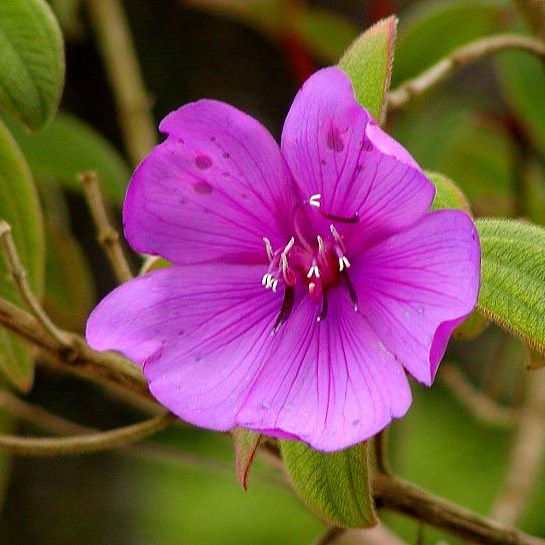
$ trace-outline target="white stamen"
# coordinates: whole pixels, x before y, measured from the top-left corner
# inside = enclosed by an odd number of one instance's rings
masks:
[[[269,258],[269,261],[272,261],[274,256],[274,253],[271,242],[270,241],[267,237],[263,237],[263,239],[265,246],[268,258]]]
[[[278,285],[278,281],[276,278],[272,283],[272,289],[273,293],[276,293]]]
[[[342,272],[346,267],[346,269],[350,268],[351,264],[347,257],[343,255],[339,259],[339,271]]]
[[[309,199],[308,204],[309,202],[309,205],[319,208],[320,206],[320,204],[321,194],[313,194]]]
[[[307,278],[311,279],[310,278],[314,275],[316,278],[320,278],[320,272],[318,266],[315,264],[311,266],[311,267],[307,273]]]
[[[319,234],[317,237],[317,240],[319,249],[319,253],[324,254],[325,252],[325,247],[323,239]]]
[[[265,273],[262,278],[262,282],[261,282],[264,287],[266,287],[268,283],[268,278],[270,275],[269,273]]]
[[[294,245],[295,241],[294,237],[292,236],[286,245],[283,251],[282,250],[282,255],[283,257],[286,256]]]

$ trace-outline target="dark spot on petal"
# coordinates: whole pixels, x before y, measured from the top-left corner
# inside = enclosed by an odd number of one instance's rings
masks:
[[[185,205],[187,203],[187,199],[183,198],[182,197],[179,201],[180,206],[181,205]]]
[[[200,362],[203,358],[204,357],[200,354],[195,354],[194,358],[195,362]]]
[[[178,336],[180,336],[184,335],[185,332],[182,328],[180,331],[179,329]]]
[[[194,191],[199,194],[204,195],[208,195],[212,193],[213,189],[211,185],[207,182],[203,180],[200,181],[195,183],[193,186]]]
[[[229,159],[230,157],[229,153],[225,152],[222,155],[224,159]]]
[[[211,159],[211,158],[206,155],[200,155],[195,158],[195,163],[198,168],[202,170],[206,170],[210,168],[211,167],[213,163]]]
[[[246,193],[242,193],[241,196],[241,198],[245,200],[248,199],[248,195]]]
[[[210,139],[210,141],[214,142],[216,141],[216,137],[215,136],[211,136]]]
[[[341,135],[339,131],[335,126],[331,126],[327,135],[326,143],[328,148],[333,151],[338,152],[343,151],[345,146]]]
[[[359,419],[355,419],[354,421],[353,419],[352,425],[357,426],[360,422],[360,420]]]
[[[325,166],[327,163],[325,159],[322,159],[321,162],[321,164]]]
[[[223,172],[222,175],[226,177],[229,177],[230,175],[230,173],[228,172]]]
[[[365,140],[362,144],[361,146],[363,150],[369,152],[373,150],[373,145],[371,141],[369,140]]]

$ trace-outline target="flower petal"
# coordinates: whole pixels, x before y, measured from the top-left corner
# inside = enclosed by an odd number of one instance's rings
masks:
[[[139,252],[160,255],[177,264],[191,264],[221,260],[233,262],[266,262],[266,254],[262,237],[268,237],[275,247],[285,245],[292,233],[290,216],[293,206],[293,181],[276,142],[264,127],[251,117],[226,104],[210,100],[202,100],[183,107],[167,116],[160,125],[161,130],[169,134],[167,140],[155,148],[136,170],[129,187],[123,210],[125,234],[132,247]]]
[[[291,316],[274,336],[271,331],[281,306],[282,295],[263,289],[259,281],[260,267],[228,265],[221,267],[197,265],[160,270],[125,284],[114,291],[93,312],[87,327],[88,342],[96,349],[116,349],[141,364],[153,394],[159,402],[186,421],[211,429],[226,430],[239,425],[284,438],[298,438],[321,450],[338,450],[366,439],[387,425],[393,417],[403,416],[410,404],[411,396],[404,370],[379,341],[363,317],[355,312],[343,289],[331,290],[328,317],[318,324],[316,318],[320,308],[308,296],[299,301]]]
[[[253,323],[255,316],[270,313],[273,320],[281,304],[281,295],[265,290],[260,281],[265,267],[256,265],[211,265],[175,266],[158,270],[132,280],[116,288],[94,309],[87,323],[86,338],[91,347],[97,350],[116,350],[141,365],[167,343],[178,338],[186,338],[193,330],[204,322],[210,322],[213,315]]]
[[[357,103],[348,77],[337,68],[326,68],[313,75],[304,85],[296,97],[285,122],[282,137],[282,151],[305,200],[309,200],[314,195],[320,195],[320,209],[331,216],[350,218],[359,215],[357,229],[351,227],[347,236],[360,242],[366,247],[415,221],[427,210],[433,199],[434,187],[405,149],[380,129],[367,111]]]
[[[464,212],[452,210],[442,210],[425,215],[419,222],[403,232],[392,236],[366,252],[351,270],[351,280],[357,288],[362,313],[366,316],[370,325],[384,344],[416,379],[428,385],[432,383],[440,361],[444,354],[449,337],[455,327],[463,321],[476,305],[480,278],[480,249],[477,232],[471,219]]]
[[[328,316],[319,323],[316,318],[320,309],[309,297],[305,298],[276,336],[269,361],[256,376],[249,395],[238,415],[238,425],[281,437],[288,435],[304,441],[316,449],[326,451],[339,450],[367,439],[381,430],[394,418],[404,415],[411,403],[411,395],[406,376],[401,366],[380,342],[364,318],[356,311],[343,288],[330,290]]]

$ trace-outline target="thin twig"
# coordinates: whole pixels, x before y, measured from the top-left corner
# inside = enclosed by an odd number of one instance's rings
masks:
[[[325,531],[314,543],[313,545],[330,545],[336,542],[339,537],[344,534],[345,530],[344,528],[340,528],[335,526],[332,526]]]
[[[99,186],[97,176],[95,172],[84,172],[77,177],[82,184],[87,204],[92,216],[97,232],[97,238],[99,243],[103,248],[119,283],[123,283],[129,280],[133,277],[128,263],[123,252],[120,242],[120,238],[118,233],[111,224]]]
[[[97,352],[90,348],[82,337],[62,330],[63,335],[69,335],[72,341],[71,351],[67,353],[66,346],[46,333],[35,317],[5,300],[0,297],[0,324],[48,353],[58,361],[60,365],[69,368],[78,368],[79,373],[94,378],[103,378],[120,385],[150,400],[147,384],[139,368],[121,355],[113,352]]]
[[[162,430],[172,423],[175,417],[169,413],[166,413],[143,422],[109,431],[92,434],[66,437],[42,438],[31,438],[6,435],[0,435],[0,448],[14,454],[30,456],[54,456],[72,454],[80,454],[113,449],[129,444]]]
[[[545,370],[533,371],[528,378],[528,388],[526,402],[521,412],[519,424],[511,452],[511,459],[507,476],[505,483],[495,503],[492,513],[493,518],[506,524],[516,524],[523,514],[535,488],[542,465],[545,453]]]
[[[440,61],[414,78],[403,83],[396,89],[390,92],[388,99],[388,109],[398,109],[404,107],[410,100],[423,94],[443,82],[459,70],[469,64],[506,49],[519,49],[545,58],[545,44],[536,39],[512,34],[501,34],[503,35],[492,36],[476,40],[456,50]]]
[[[40,407],[31,404],[23,400],[12,394],[7,390],[2,390],[0,393],[0,406],[12,415],[55,434],[64,435],[72,435],[88,433],[92,433],[97,431],[74,423],[52,414]]]
[[[532,31],[534,35],[543,40],[545,40],[545,0],[513,0],[514,3]]]
[[[156,134],[155,125],[150,109],[150,100],[145,89],[141,73],[126,17],[119,0],[87,0],[87,6],[96,32],[98,43],[112,87],[115,98],[126,149],[133,163],[138,164],[149,152],[156,143]]]
[[[27,274],[20,260],[11,232],[11,227],[4,221],[0,221],[0,242],[8,268],[13,280],[15,286],[22,300],[28,307],[45,331],[54,339],[66,349],[71,349],[72,345],[72,339],[58,328],[50,319],[33,293],[28,282]]]
[[[511,427],[517,422],[518,412],[511,408],[500,406],[487,395],[476,388],[468,381],[461,370],[453,364],[442,365],[439,375],[441,381],[461,404],[465,406],[475,417],[482,421],[496,426]]]
[[[385,475],[378,473],[373,480],[373,490],[378,507],[399,512],[448,532],[471,542],[486,545],[545,545],[545,541],[476,514],[469,510],[433,495],[392,475]]]

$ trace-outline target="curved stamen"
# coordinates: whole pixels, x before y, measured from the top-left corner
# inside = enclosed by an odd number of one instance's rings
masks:
[[[358,223],[359,221],[359,214],[357,211],[353,216],[348,218],[334,215],[330,214],[320,211],[320,214],[324,217],[332,221],[335,221],[341,223],[346,223],[351,224]]]
[[[348,271],[345,269],[341,271],[345,280],[349,294],[351,300],[353,304],[354,311],[358,311],[358,299],[357,294],[349,278]]]
[[[295,291],[292,286],[286,286],[284,292],[284,296],[281,308],[270,335],[274,335],[278,331],[282,324],[286,322],[290,315],[293,309]]]
[[[272,262],[272,261],[274,257],[274,251],[272,245],[270,241],[267,237],[263,237],[263,239],[265,246],[267,255],[270,262]]]

